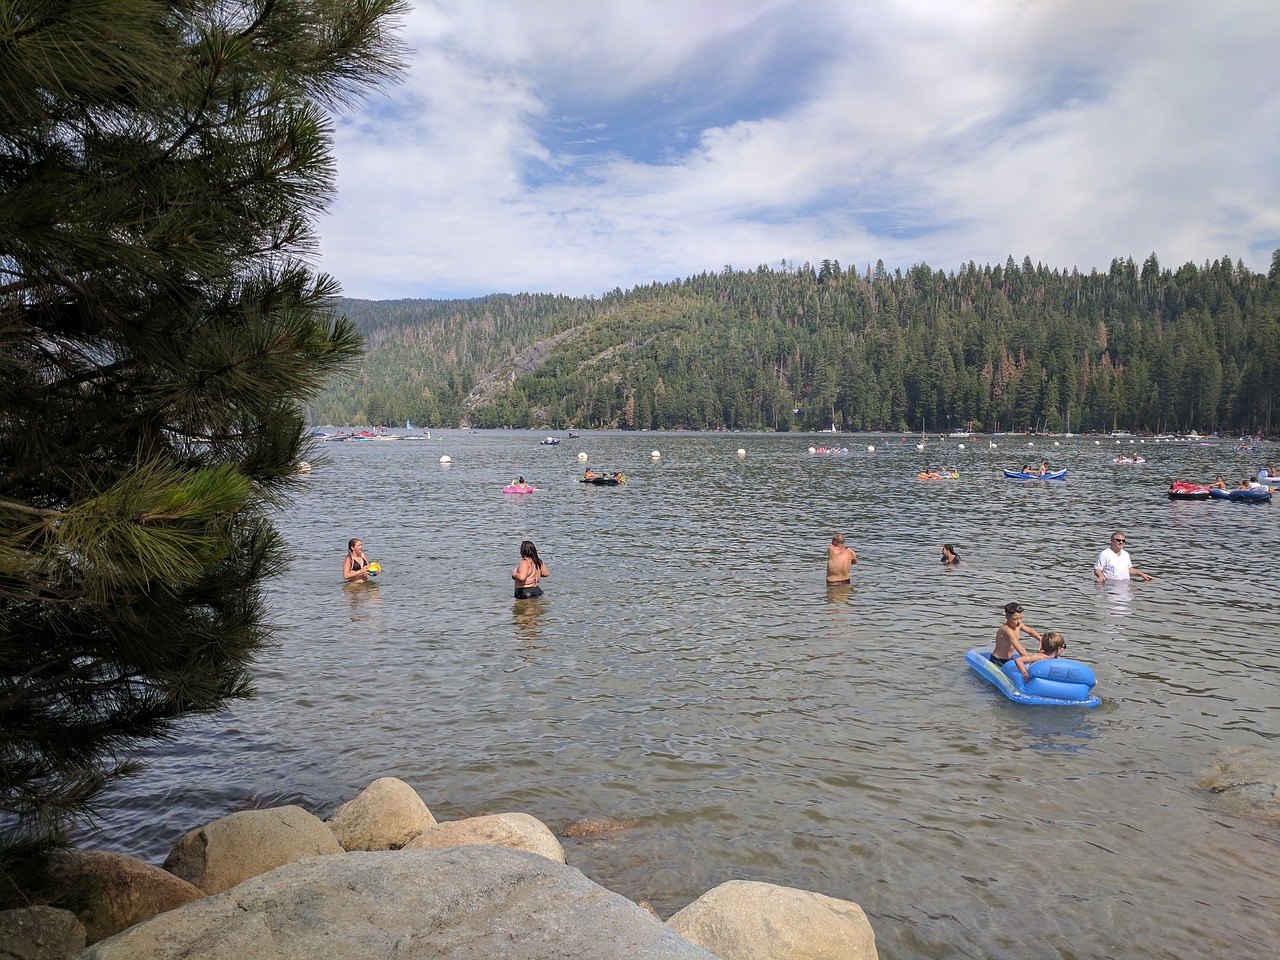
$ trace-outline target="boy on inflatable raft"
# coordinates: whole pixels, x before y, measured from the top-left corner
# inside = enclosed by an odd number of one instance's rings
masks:
[[[1049,631],[1043,636],[1022,622],[1022,607],[1015,602],[1005,605],[1006,622],[997,630],[995,649],[989,653],[977,647],[966,654],[966,660],[977,673],[1015,702],[1039,705],[1062,705],[1095,707],[1101,704],[1101,699],[1090,693],[1097,680],[1088,665],[1060,656],[1066,645],[1065,637],[1055,631]],[[1018,638],[1023,632],[1039,640],[1040,651],[1029,655]]]

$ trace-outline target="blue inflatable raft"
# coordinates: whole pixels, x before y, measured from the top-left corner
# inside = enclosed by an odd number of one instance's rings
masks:
[[[1213,499],[1244,503],[1269,503],[1273,497],[1270,489],[1230,490],[1215,489],[1210,489],[1210,494]]]
[[[988,648],[973,648],[966,655],[966,661],[973,670],[1012,701],[1032,705],[1097,707],[1103,701],[1091,692],[1097,678],[1090,667],[1078,661],[1062,658],[1042,660],[1029,664],[1027,668],[1033,679],[1025,682],[1012,660],[1002,667],[992,662]]]

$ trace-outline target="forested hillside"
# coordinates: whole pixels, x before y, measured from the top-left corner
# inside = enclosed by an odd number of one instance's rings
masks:
[[[1280,249],[1264,275],[1226,259],[1166,270],[1153,255],[1142,264],[1116,259],[1107,272],[1062,271],[1030,262],[967,267],[950,274],[921,265],[906,271],[845,271],[838,262],[719,272],[585,299],[540,295],[497,295],[466,301],[341,301],[340,308],[366,334],[367,354],[354,376],[333,383],[311,410],[314,423],[374,423],[568,428],[817,429],[943,431],[972,422],[975,429],[1235,431],[1270,434],[1280,429]]]

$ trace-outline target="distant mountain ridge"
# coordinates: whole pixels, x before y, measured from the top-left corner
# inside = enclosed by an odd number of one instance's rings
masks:
[[[1141,265],[1117,258],[1106,273],[1053,270],[1025,260],[946,273],[922,265],[889,274],[880,263],[861,276],[833,262],[711,273],[586,299],[534,294],[494,295],[466,300],[342,300],[338,306],[366,336],[367,356],[352,374],[334,382],[311,406],[315,422],[540,427],[751,429],[947,430],[972,421],[976,429],[1061,429],[1068,420],[1076,432],[1113,429],[1272,432],[1280,388],[1280,255],[1277,251],[1268,274],[1254,273],[1229,258],[1167,270],[1152,255]]]

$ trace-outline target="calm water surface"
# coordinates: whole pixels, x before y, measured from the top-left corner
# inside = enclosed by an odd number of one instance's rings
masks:
[[[1169,502],[1169,481],[1238,475],[1280,458],[1280,446],[1236,455],[1228,442],[1209,447],[999,437],[968,444],[841,436],[853,451],[844,457],[807,454],[832,436],[591,433],[549,448],[528,432],[446,433],[437,441],[322,444],[306,489],[280,522],[298,558],[269,588],[280,643],[260,660],[257,699],[188,727],[180,742],[151,752],[146,774],[116,789],[92,841],[160,862],[183,831],[243,807],[294,801],[324,817],[378,776],[395,775],[415,786],[439,819],[524,810],[557,829],[586,816],[635,820],[635,828],[607,839],[565,840],[569,861],[601,884],[669,914],[718,883],[740,877],[803,887],[863,905],[884,958],[1270,958],[1280,937],[1280,808],[1206,790],[1196,780],[1216,764],[1275,766],[1280,735],[1280,506]],[[964,651],[991,643],[1007,600],[1022,602],[1030,626],[1064,632],[1070,655],[1094,665],[1104,706],[1094,711],[1013,705],[966,668]],[[1089,569],[1113,528],[1125,531],[1137,566],[1159,576],[1153,584],[1094,585]],[[534,539],[552,572],[541,600],[513,602],[509,575],[523,538]],[[339,578],[346,541],[356,535],[386,571],[373,586],[344,588]],[[861,557],[850,587],[823,584],[825,545],[838,529]],[[1045,457],[1071,471],[1066,483],[1014,483],[999,471]],[[625,471],[629,484],[605,489],[575,483],[581,450],[597,469]],[[957,466],[959,482],[918,482],[920,468]],[[542,489],[528,496],[502,495],[500,487],[520,473]],[[954,540],[965,564],[946,569],[937,562],[941,542]],[[1119,451],[1146,455],[1147,465],[1110,464]]]

